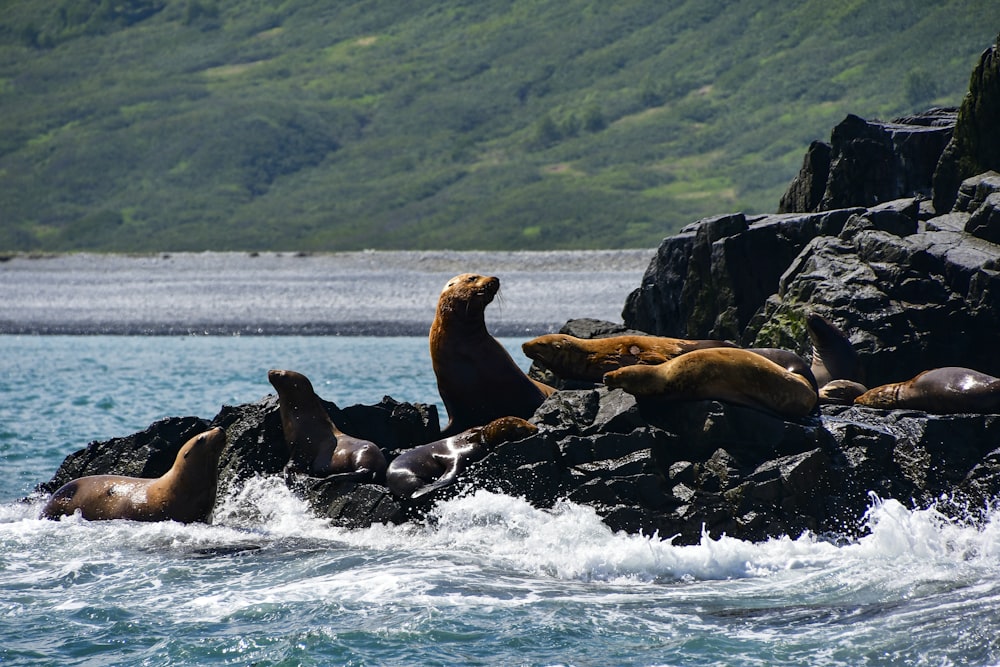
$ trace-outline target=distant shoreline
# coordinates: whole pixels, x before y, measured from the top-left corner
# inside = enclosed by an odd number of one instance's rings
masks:
[[[558,329],[566,320],[581,317],[618,321],[628,292],[638,287],[655,249],[580,251],[368,251],[337,253],[205,253],[8,255],[0,263],[0,335],[194,335],[425,336],[432,321],[438,295],[445,282],[457,273],[474,272],[501,277],[500,297],[487,309],[487,327],[496,336],[533,336]]]

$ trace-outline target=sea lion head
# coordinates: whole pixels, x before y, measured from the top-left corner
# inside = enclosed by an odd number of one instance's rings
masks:
[[[190,438],[179,450],[171,471],[175,474],[180,476],[209,474],[214,476],[217,472],[218,461],[227,442],[227,433],[222,427],[216,427]]]
[[[306,393],[315,393],[312,385],[308,378],[300,373],[289,370],[279,370],[273,369],[268,371],[268,380],[280,394],[286,391],[298,391]]]
[[[636,396],[642,396],[660,394],[667,391],[667,383],[664,377],[658,370],[658,366],[634,365],[607,372],[603,376],[603,383],[608,387],[614,389],[621,389]]]
[[[226,443],[226,431],[220,427],[215,427],[190,439],[181,449],[178,456],[186,458],[196,454],[206,453],[217,458],[221,453]]]
[[[444,313],[452,312],[461,313],[482,313],[500,290],[500,280],[496,277],[490,277],[469,273],[454,276],[444,287],[439,298],[438,307],[439,312]]]
[[[839,379],[837,380],[832,380],[819,388],[818,395],[821,402],[827,404],[837,404],[850,405],[859,397],[868,391],[865,386],[857,382],[849,380]]]
[[[494,420],[482,427],[480,435],[484,444],[492,447],[502,443],[518,441],[538,432],[537,426],[521,418],[510,416],[506,416]]]
[[[566,362],[578,364],[586,361],[587,355],[579,346],[573,344],[576,339],[565,334],[546,334],[522,343],[522,351],[529,358],[549,368],[555,365],[566,365]]]

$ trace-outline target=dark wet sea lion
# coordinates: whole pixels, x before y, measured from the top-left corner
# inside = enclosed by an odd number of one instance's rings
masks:
[[[140,521],[157,521],[172,520],[185,523],[207,521],[215,505],[218,481],[218,461],[226,442],[226,432],[220,428],[214,428],[190,439],[181,447],[170,470],[158,478],[140,478],[116,475],[98,475],[82,477],[69,482],[58,489],[47,502],[41,513],[41,517],[53,519],[80,511],[83,518],[89,520],[126,519]]]
[[[846,334],[829,320],[816,313],[809,313],[806,318],[807,329],[813,348],[812,371],[818,386],[821,387],[832,380],[849,380],[865,384],[865,373],[860,358]]]
[[[607,386],[622,389],[637,396],[660,396],[674,400],[718,400],[766,410],[788,417],[801,417],[811,413],[817,402],[817,393],[805,378],[786,369],[758,354],[743,349],[720,347],[689,352],[657,366],[634,365],[610,372],[603,379]]]
[[[312,476],[328,478],[334,476],[359,481],[382,482],[387,465],[384,455],[375,443],[348,435],[339,429],[330,417],[308,378],[300,373],[288,370],[269,370],[268,379],[278,393],[283,434],[290,451],[288,469],[292,472],[305,472]]]
[[[882,385],[871,389],[855,399],[854,404],[883,409],[910,409],[937,414],[976,413],[995,414],[1000,413],[1000,379],[971,369],[960,367],[944,367],[922,372],[910,380]]]
[[[566,334],[548,334],[537,337],[522,344],[525,355],[564,379],[600,382],[607,372],[631,365],[657,365],[692,350],[720,347],[736,347],[731,342],[711,340],[691,340],[657,336],[625,335],[591,339],[580,338]]]
[[[536,426],[520,418],[514,417],[502,417],[482,426],[475,427],[452,436],[407,450],[391,462],[386,475],[387,486],[394,495],[406,498],[418,499],[455,482],[458,476],[472,463],[482,458],[493,448],[502,443],[520,440],[538,431]]]
[[[452,435],[475,426],[480,426],[502,416],[530,417],[554,389],[531,379],[519,368],[506,350],[487,330],[484,315],[486,306],[491,303],[500,286],[499,278],[466,273],[449,280],[439,296],[435,318],[429,332],[430,355],[440,395],[450,419],[442,434]]]

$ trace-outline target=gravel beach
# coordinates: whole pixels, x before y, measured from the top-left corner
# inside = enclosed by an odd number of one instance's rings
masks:
[[[37,257],[16,255],[0,263],[0,334],[73,334],[174,335],[185,334],[244,335],[425,335],[433,318],[437,296],[449,278],[465,271],[499,276],[502,284],[500,296],[487,310],[487,323],[494,336],[535,335],[558,329],[567,319],[585,316],[619,322],[626,295],[638,286],[655,249],[640,250],[480,252],[373,251],[324,254],[179,253],[148,255],[73,254]]]

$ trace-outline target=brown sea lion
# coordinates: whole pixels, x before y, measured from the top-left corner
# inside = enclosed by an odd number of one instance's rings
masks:
[[[693,350],[720,347],[736,347],[731,342],[711,340],[691,340],[665,337],[636,335],[624,335],[590,339],[580,338],[566,334],[547,334],[522,343],[522,349],[525,355],[564,379],[600,382],[607,372],[631,365],[656,365]]]
[[[809,414],[816,405],[817,393],[804,377],[790,372],[760,355],[743,349],[720,347],[689,352],[657,366],[636,365],[610,372],[604,376],[604,383],[609,387],[622,389],[637,396],[660,396],[673,400],[719,400],[771,411],[783,416],[800,417]]]
[[[456,276],[449,281],[440,294],[435,317],[429,332],[430,355],[440,395],[450,419],[442,434],[453,435],[471,427],[482,425],[502,416],[530,417],[548,395],[554,392],[553,388],[530,379],[516,364],[503,346],[488,333],[483,312],[499,290],[500,282],[498,278],[467,273]]]
[[[867,387],[857,382],[849,380],[839,379],[837,380],[832,380],[819,388],[818,395],[820,404],[831,404],[848,405],[853,404],[856,398],[868,391]]]
[[[937,414],[976,413],[1000,414],[1000,379],[971,369],[960,367],[944,367],[922,372],[908,381],[886,384],[871,389],[855,399],[854,404],[883,409],[910,409]]]
[[[140,478],[116,475],[98,475],[82,477],[69,482],[58,489],[42,508],[41,517],[53,519],[80,511],[83,518],[89,520],[126,519],[140,521],[161,521],[170,520],[186,523],[207,521],[215,505],[218,480],[218,461],[226,442],[226,432],[220,428],[214,428],[190,439],[181,447],[170,470],[158,478]]]
[[[384,455],[375,443],[348,435],[341,431],[331,419],[308,378],[300,373],[288,370],[269,370],[268,379],[278,393],[283,434],[290,451],[290,460],[286,470],[293,472],[304,472],[312,476],[328,478],[335,477],[359,481],[383,482],[387,464]]]
[[[749,351],[764,357],[777,364],[789,372],[803,377],[813,387],[814,391],[818,390],[818,385],[811,368],[810,364],[805,361],[801,356],[791,351],[779,348],[745,348]]]
[[[822,387],[832,380],[849,380],[864,384],[865,374],[860,358],[846,334],[831,322],[817,313],[809,313],[806,318],[807,329],[813,348],[812,371],[818,386]]]
[[[455,482],[458,476],[472,463],[479,460],[499,444],[520,440],[538,431],[536,426],[518,417],[502,417],[482,426],[475,427],[452,436],[407,450],[392,461],[386,475],[387,486],[394,495],[406,498],[417,499]]]

